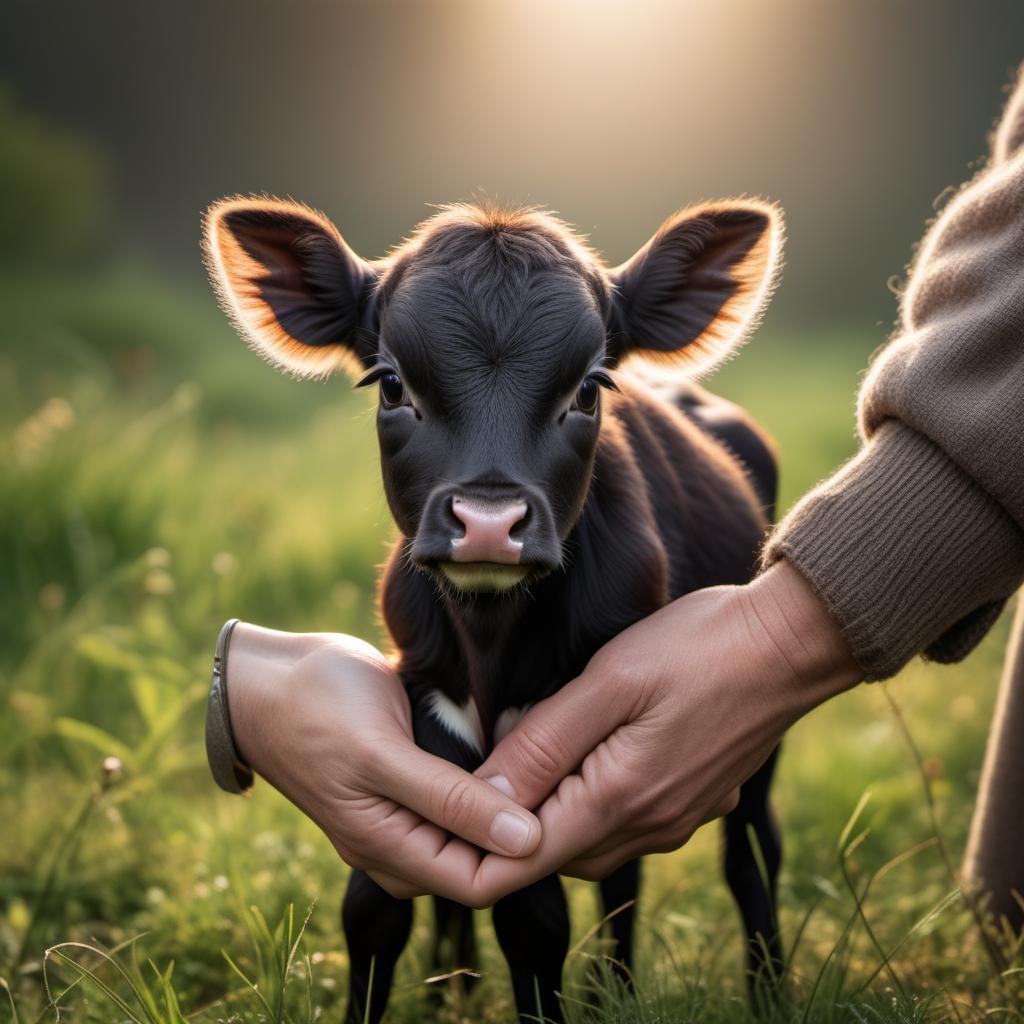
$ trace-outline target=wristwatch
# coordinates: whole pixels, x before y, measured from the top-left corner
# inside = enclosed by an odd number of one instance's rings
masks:
[[[222,627],[216,645],[205,727],[205,739],[208,762],[214,780],[221,789],[234,794],[246,793],[253,784],[253,770],[244,762],[237,748],[232,731],[228,702],[226,661],[230,637],[239,619],[230,619]]]

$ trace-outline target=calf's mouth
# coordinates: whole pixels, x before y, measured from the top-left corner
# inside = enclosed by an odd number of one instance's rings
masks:
[[[453,586],[458,590],[466,592],[487,592],[498,593],[510,591],[520,584],[530,575],[534,568],[529,565],[488,562],[463,562],[448,561],[437,564],[437,571]]]

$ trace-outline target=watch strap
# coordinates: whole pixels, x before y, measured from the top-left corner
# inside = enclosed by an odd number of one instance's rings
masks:
[[[226,664],[229,641],[238,619],[229,619],[222,628],[217,641],[206,716],[205,739],[208,762],[213,777],[218,786],[229,793],[240,794],[250,789],[253,783],[253,772],[240,755],[232,732],[228,701]]]

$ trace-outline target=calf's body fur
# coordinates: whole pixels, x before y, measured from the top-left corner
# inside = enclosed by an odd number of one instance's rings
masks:
[[[358,259],[323,216],[295,204],[269,200],[229,200],[213,208],[207,220],[206,254],[225,308],[252,345],[292,371],[313,376],[340,365],[381,382],[379,430],[385,488],[401,534],[382,576],[380,602],[410,701],[417,744],[472,771],[523,712],[578,675],[596,651],[624,628],[698,587],[748,582],[775,496],[775,467],[770,445],[745,413],[689,383],[632,372],[624,363],[633,354],[708,364],[733,345],[756,317],[771,285],[778,249],[776,213],[764,204],[721,204],[677,215],[628,263],[609,271],[559,220],[538,212],[452,207],[433,218],[389,258],[374,265]],[[570,929],[561,884],[554,875],[499,901],[493,911],[496,934],[510,967],[518,1012],[560,1021],[559,990]],[[725,824],[725,870],[748,932],[750,973],[779,963],[773,895],[781,848],[767,802],[775,755],[746,786]],[[411,902],[393,898],[362,872],[354,871],[344,900],[343,921],[351,959],[348,1020],[378,1020],[384,1012],[395,966],[412,926]],[[629,979],[640,865],[632,861],[600,884],[619,971]],[[476,965],[471,910],[436,899],[436,951],[439,969]],[[474,550],[494,550],[494,565],[458,565],[458,548],[475,526],[456,511],[458,501],[516,513],[489,519]],[[767,889],[748,839],[752,826],[768,871]]]

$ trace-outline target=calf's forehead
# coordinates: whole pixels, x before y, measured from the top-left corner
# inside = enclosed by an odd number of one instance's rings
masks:
[[[503,273],[500,268],[454,266],[425,268],[405,275],[389,299],[381,324],[381,349],[400,363],[404,373],[426,385],[479,375],[489,377],[510,375],[535,382],[551,378],[556,386],[581,375],[604,355],[606,339],[604,319],[593,292],[582,276],[564,268],[536,270],[525,273]]]

